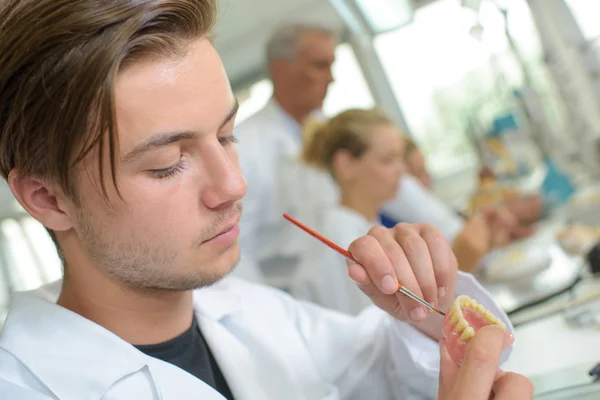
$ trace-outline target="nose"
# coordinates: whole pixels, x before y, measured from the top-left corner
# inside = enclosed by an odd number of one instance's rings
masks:
[[[333,68],[329,67],[327,73],[327,83],[330,84],[334,82],[335,80],[332,69]]]
[[[237,153],[235,149],[225,149],[217,140],[215,143],[211,143],[203,153],[205,176],[207,177],[206,184],[202,186],[201,200],[205,206],[211,209],[219,208],[230,205],[242,199],[247,191],[247,182],[242,176],[237,157]]]

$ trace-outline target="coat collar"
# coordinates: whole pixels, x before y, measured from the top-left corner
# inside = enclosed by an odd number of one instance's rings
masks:
[[[148,366],[148,358],[133,346],[99,325],[56,304],[62,284],[58,281],[30,293],[16,293],[13,298],[11,309],[3,327],[0,337],[0,347],[23,363],[57,398],[66,399],[74,398],[99,399],[120,379]],[[193,294],[196,317],[218,321],[241,309],[241,302],[239,296],[227,290],[237,278],[229,277],[212,287],[196,290]],[[89,342],[91,337],[94,345]]]
[[[132,346],[104,328],[58,305],[30,294],[15,294],[0,340],[0,347],[19,360],[59,399],[100,399],[105,392],[121,378],[139,370],[146,366],[145,356]],[[88,341],[93,337],[93,345]]]
[[[229,276],[211,287],[195,290],[193,294],[194,302],[194,310],[197,315],[207,317],[212,320],[219,321],[241,310],[242,302],[239,294],[232,290],[232,285],[241,282],[239,278]]]
[[[297,140],[302,140],[302,126],[287,113],[279,104],[274,98],[272,98],[267,104],[264,109],[267,115],[271,115],[278,119],[285,127],[281,132],[289,133]]]

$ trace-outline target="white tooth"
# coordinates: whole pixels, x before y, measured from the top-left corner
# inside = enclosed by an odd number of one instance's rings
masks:
[[[462,296],[459,296],[455,299],[459,305],[463,304],[469,297],[464,295],[460,295]]]
[[[446,313],[445,320],[450,321],[451,321],[455,314],[454,309],[451,308],[450,307]]]
[[[469,327],[469,323],[463,318],[461,318],[456,325],[454,330],[456,333],[460,333],[464,331],[465,329]]]
[[[477,307],[477,312],[482,315],[484,315],[486,312],[486,310],[484,306],[480,304]]]
[[[462,320],[463,318],[461,314],[462,313],[453,313],[451,317],[450,322],[455,325],[460,321],[458,320]]]
[[[497,317],[490,312],[488,311],[487,310],[484,314],[484,319],[488,322],[494,324],[498,321]]]
[[[478,303],[475,299],[472,299],[468,296],[462,295],[455,298],[448,311],[448,318],[450,323],[454,325],[454,332],[461,334],[460,340],[466,341],[472,338],[475,334],[475,330],[470,325],[464,317],[462,310],[468,308],[482,316],[488,324],[494,324],[506,331],[506,325],[493,314],[486,310],[484,306]]]
[[[502,328],[504,330],[506,330],[506,326],[505,326],[504,322],[496,318],[496,324]]]
[[[467,327],[462,333],[460,339],[461,341],[465,341],[469,340],[474,337],[475,333],[474,329],[471,327]]]
[[[462,307],[468,307],[471,302],[471,298],[467,296],[464,295],[459,297],[460,301],[461,302],[459,302]]]
[[[448,313],[450,316],[456,312],[456,308],[453,303],[449,306]]]
[[[457,314],[462,316],[462,312],[459,303],[459,301],[455,300],[452,304],[449,311],[452,316],[457,315]]]
[[[460,298],[456,298],[452,303],[451,307],[458,310],[459,308],[460,310]]]

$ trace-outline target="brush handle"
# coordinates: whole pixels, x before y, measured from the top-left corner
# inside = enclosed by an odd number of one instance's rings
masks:
[[[445,313],[435,307],[418,296],[408,289],[400,285],[399,291],[414,300],[418,302],[437,313],[445,317]]]
[[[306,226],[287,214],[283,214],[284,218],[309,234],[325,244],[345,257],[352,262],[359,264],[354,258],[351,253],[334,242],[328,239],[312,229]],[[434,311],[443,316],[446,314],[444,313],[416,295],[411,291],[399,283],[398,286],[398,291],[429,308]]]

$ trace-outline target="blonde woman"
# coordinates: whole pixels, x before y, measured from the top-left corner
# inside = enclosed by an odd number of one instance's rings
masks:
[[[302,157],[305,164],[328,172],[339,189],[338,202],[319,212],[320,218],[318,230],[345,248],[360,235],[379,223],[378,216],[383,203],[394,198],[405,167],[403,159],[404,143],[400,133],[385,115],[375,110],[349,110],[338,115],[325,123],[312,123],[307,126]],[[317,242],[312,241],[312,246],[301,264],[292,289],[294,295],[343,312],[356,313],[368,304],[368,299],[347,276],[345,260],[334,252]]]
[[[326,236],[343,247],[347,247],[356,239],[374,226],[382,224],[379,217],[383,205],[396,197],[406,167],[404,160],[406,141],[390,119],[377,110],[361,110],[356,109],[343,112],[325,123],[312,123],[307,126],[302,158],[306,165],[329,172],[339,190],[338,202],[318,211],[319,219],[315,226]],[[342,257],[317,241],[312,239],[294,278],[291,291],[294,295],[337,310],[349,313],[357,313],[369,304],[369,300],[347,276],[346,263]],[[471,271],[478,265],[482,257],[487,254],[501,232],[492,232],[485,214],[473,216],[453,240],[453,249],[462,271]]]

